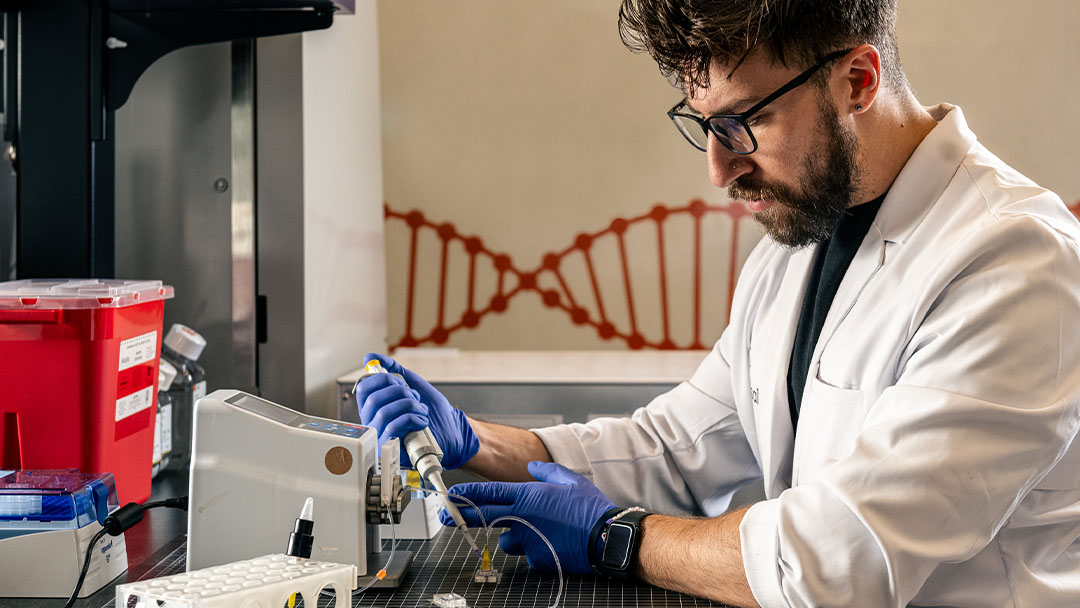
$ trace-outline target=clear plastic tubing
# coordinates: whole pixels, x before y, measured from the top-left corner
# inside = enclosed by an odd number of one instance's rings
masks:
[[[390,554],[387,560],[383,566],[382,571],[385,572],[389,567],[392,561],[396,547],[396,527],[392,515],[389,518],[389,523],[391,531],[392,540]],[[353,596],[360,594],[372,587],[375,583],[381,579],[376,576],[372,578],[369,582],[352,593]],[[389,508],[387,508],[388,514],[389,516]]]
[[[485,535],[489,527],[482,512],[475,503],[465,497],[440,490],[417,486],[405,485],[401,491],[414,490],[433,494],[442,495],[462,501],[476,511],[481,521],[481,526],[485,531]]]
[[[504,515],[493,520],[489,525],[494,526],[499,522],[508,520],[517,522],[525,525],[538,535],[541,540],[545,543],[551,552],[556,564],[559,582],[557,593],[554,602],[549,608],[557,608],[560,600],[564,585],[563,574],[560,561],[552,544],[534,525],[522,518],[511,515]],[[490,527],[485,529],[486,534],[490,532]]]
[[[381,571],[386,571],[389,567],[393,559],[397,544],[396,535],[396,526],[391,515],[389,525],[390,525],[392,540],[390,554],[387,560],[383,566]],[[364,592],[373,586],[379,579],[377,574],[366,584],[351,593],[352,597],[358,595]],[[334,592],[323,590],[320,595],[328,597],[334,597]]]
[[[501,516],[490,522],[486,522],[482,513],[475,503],[462,496],[433,489],[407,485],[401,490],[416,490],[428,493],[444,494],[448,497],[460,500],[473,508],[479,515],[485,535],[485,547],[489,546],[490,529],[502,521],[512,521],[523,524],[537,534],[550,550],[555,561],[559,581],[556,595],[553,604],[547,608],[557,608],[564,588],[564,579],[560,561],[558,555],[549,539],[532,524],[523,518],[510,515]]]

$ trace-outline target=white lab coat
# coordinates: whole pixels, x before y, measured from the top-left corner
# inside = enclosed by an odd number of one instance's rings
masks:
[[[536,430],[556,461],[588,475],[619,505],[640,504],[657,511],[718,515],[726,509],[732,491],[747,480],[763,477],[767,499],[748,509],[740,529],[746,574],[755,597],[763,607],[1080,606],[1080,447],[1072,446],[1080,418],[1080,226],[1058,197],[1009,168],[977,142],[958,108],[944,105],[929,109],[939,124],[922,142],[898,176],[838,289],[815,349],[794,439],[789,414],[785,376],[814,248],[792,251],[765,239],[748,258],[735,291],[730,325],[692,377],[626,419],[608,419]]]

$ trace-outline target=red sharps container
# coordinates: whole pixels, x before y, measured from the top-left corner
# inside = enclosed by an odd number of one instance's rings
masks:
[[[164,301],[173,297],[173,288],[156,281],[80,279],[76,280],[31,280],[0,282],[0,469],[52,469],[73,467],[88,473],[113,473],[120,501],[144,502],[150,494],[157,388]]]

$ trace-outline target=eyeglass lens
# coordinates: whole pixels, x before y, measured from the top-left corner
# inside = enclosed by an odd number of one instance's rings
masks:
[[[733,118],[715,116],[709,119],[709,126],[721,144],[736,153],[748,153],[754,150],[753,139],[742,122]],[[707,150],[707,133],[704,123],[687,116],[675,114],[672,117],[676,125],[689,142],[702,151]]]
[[[671,118],[685,138],[692,144],[699,149],[703,151],[707,150],[707,133],[704,129],[704,125],[689,117],[676,114],[672,114]]]
[[[754,141],[744,122],[735,118],[725,117],[712,117],[707,121],[710,127],[723,145],[734,152],[739,153],[750,153],[755,149]]]

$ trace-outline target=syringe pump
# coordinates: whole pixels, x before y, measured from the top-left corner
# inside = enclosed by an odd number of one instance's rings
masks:
[[[397,464],[398,448],[382,451],[391,457],[380,473],[376,473],[377,436],[373,428],[310,416],[237,390],[218,390],[199,400],[195,406],[189,499],[187,566],[191,571],[282,551],[282,535],[293,528],[298,506],[312,496],[316,515],[311,559],[356,565],[361,580],[374,575],[386,562],[388,553],[381,553],[380,524],[399,517],[410,495],[402,490]],[[378,587],[397,586],[412,558],[412,553],[398,550]]]

